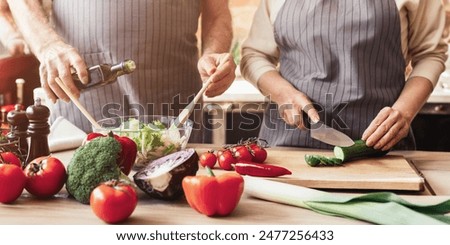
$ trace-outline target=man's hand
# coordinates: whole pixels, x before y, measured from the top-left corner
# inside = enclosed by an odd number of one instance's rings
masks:
[[[209,79],[211,79],[211,83],[205,92],[205,95],[209,97],[213,97],[221,94],[227,90],[235,79],[235,73],[236,65],[231,55],[227,53],[220,54],[206,54],[201,57],[198,63],[198,69],[201,76],[202,81],[205,82]]]
[[[41,85],[47,93],[49,99],[54,103],[59,98],[65,101],[69,101],[70,100],[68,96],[59,86],[54,79],[58,77],[64,82],[75,96],[79,98],[79,91],[73,82],[71,75],[73,68],[81,80],[85,85],[88,81],[88,74],[86,65],[81,57],[75,48],[61,41],[55,41],[45,46],[45,48],[41,49],[37,56],[40,62],[40,75]]]

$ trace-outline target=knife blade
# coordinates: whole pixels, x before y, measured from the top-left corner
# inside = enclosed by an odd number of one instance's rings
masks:
[[[343,133],[333,128],[328,126],[321,121],[315,123],[311,123],[310,130],[311,137],[315,139],[330,145],[337,146],[346,147],[350,146],[354,144],[354,142],[350,137]]]

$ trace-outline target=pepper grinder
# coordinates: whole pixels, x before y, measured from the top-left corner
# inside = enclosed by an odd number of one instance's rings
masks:
[[[21,153],[26,153],[28,150],[27,134],[27,130],[29,123],[29,121],[25,111],[21,109],[21,104],[15,104],[15,110],[11,111],[7,114],[7,120],[11,128],[9,133],[7,134],[7,138],[9,142],[18,140],[18,147]]]
[[[26,115],[29,121],[27,132],[30,138],[30,142],[28,150],[28,154],[26,160],[26,164],[30,163],[33,160],[38,157],[44,156],[48,156],[50,154],[47,135],[50,133],[50,127],[48,123],[48,119],[50,115],[50,110],[46,106],[41,104],[41,98],[36,98],[34,105],[29,106],[26,110]]]

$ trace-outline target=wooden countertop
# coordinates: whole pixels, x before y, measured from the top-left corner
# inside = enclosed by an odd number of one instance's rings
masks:
[[[209,224],[213,225],[226,224],[238,225],[243,224],[286,224],[290,225],[305,224],[313,225],[318,224],[370,224],[361,221],[323,215],[304,209],[255,199],[244,195],[235,211],[229,217],[207,217],[190,208],[184,198],[175,202],[171,202],[152,199],[139,190],[139,201],[136,210],[124,224],[141,224],[152,225],[175,224]],[[52,199],[42,200],[38,199],[24,192],[20,198],[12,204],[0,204],[0,224],[105,224],[92,213],[90,206],[81,204],[69,197],[64,189]],[[423,174],[437,196],[433,196],[426,192],[411,192],[397,193],[407,200],[419,203],[433,203],[450,198],[450,183],[447,178],[450,174],[450,153],[436,152],[424,152],[415,151],[411,152],[396,152],[396,154],[403,154],[408,160],[412,161]],[[73,151],[66,151],[53,154],[65,163],[69,162]],[[199,152],[213,147],[206,145],[194,145]],[[275,148],[284,151],[288,154],[294,148]],[[335,191],[341,193],[346,193],[349,191]]]

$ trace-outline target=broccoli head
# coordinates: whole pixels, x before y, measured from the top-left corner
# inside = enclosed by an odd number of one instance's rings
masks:
[[[117,162],[121,149],[120,143],[115,140],[114,137],[99,137],[92,140],[88,143],[78,148],[75,152],[67,168],[68,177],[66,183],[66,188],[69,194],[82,203],[89,204],[90,194],[100,183],[110,180],[119,178],[121,174]]]

